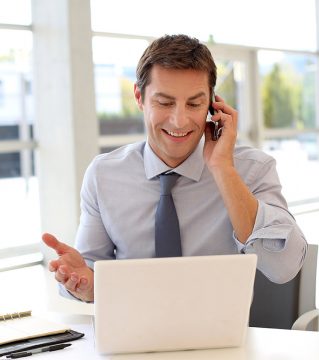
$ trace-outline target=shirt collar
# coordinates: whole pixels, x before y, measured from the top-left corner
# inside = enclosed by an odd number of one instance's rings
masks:
[[[192,153],[184,162],[175,168],[174,167],[174,172],[191,179],[195,181],[199,181],[204,168],[203,149],[204,142],[202,138],[195,150]],[[144,164],[146,176],[149,180],[157,176],[162,173],[173,169],[166,165],[153,151],[147,141],[144,148]]]

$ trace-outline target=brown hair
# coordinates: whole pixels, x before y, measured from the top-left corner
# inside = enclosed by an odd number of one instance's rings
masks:
[[[216,66],[212,56],[208,48],[197,39],[182,34],[180,35],[166,35],[155,40],[147,47],[139,61],[136,72],[137,84],[141,92],[142,100],[144,100],[145,88],[151,81],[150,74],[153,66],[158,65],[170,69],[192,69],[207,72],[210,91],[216,86]]]

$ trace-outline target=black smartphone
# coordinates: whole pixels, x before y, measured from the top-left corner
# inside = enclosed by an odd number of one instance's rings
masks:
[[[221,135],[222,133],[222,127],[219,122],[220,121],[215,121],[209,120],[208,122],[210,129],[211,133],[211,137],[213,141],[217,141]],[[215,111],[212,105],[212,101],[213,103],[215,101],[215,97],[213,93],[211,105],[209,107],[209,112],[211,115],[212,117],[215,113]]]

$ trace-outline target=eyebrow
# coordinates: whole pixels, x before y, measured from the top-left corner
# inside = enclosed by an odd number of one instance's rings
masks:
[[[175,100],[175,97],[173,96],[171,96],[162,92],[158,92],[153,95],[154,98],[158,97],[162,97],[171,100]],[[202,91],[194,95],[189,98],[188,97],[188,101],[190,100],[194,100],[201,97],[206,97],[206,96],[205,92],[202,92]]]
[[[156,92],[152,97],[156,98],[159,97],[163,97],[167,99],[173,100],[176,98],[174,97],[169,95],[161,92]]]

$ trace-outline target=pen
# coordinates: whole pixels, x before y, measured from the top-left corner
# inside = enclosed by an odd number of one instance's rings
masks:
[[[35,349],[29,350],[31,351],[18,352],[7,355],[6,358],[16,359],[18,358],[30,356],[34,354],[39,353],[51,351],[55,351],[63,349],[69,346],[71,346],[71,343],[64,343],[66,344],[61,344],[53,345],[41,348]]]

